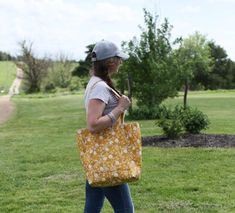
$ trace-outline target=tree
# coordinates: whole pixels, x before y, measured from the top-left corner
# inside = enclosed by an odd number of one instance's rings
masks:
[[[218,88],[226,89],[230,89],[235,87],[235,66],[233,61],[229,59],[225,50],[220,46],[215,44],[215,42],[211,41],[209,42],[210,52],[213,63],[213,67],[211,73],[208,77],[207,84],[205,85],[207,89],[220,89]]]
[[[139,40],[135,37],[131,40],[123,44],[123,49],[131,56],[122,68],[119,80],[119,87],[124,85],[120,84],[120,82],[127,82],[128,77],[133,81],[128,81],[130,86],[132,87],[132,94],[137,100],[137,106],[140,108],[146,108],[149,110],[155,109],[162,101],[168,97],[174,97],[177,93],[177,80],[178,78],[176,69],[177,67],[173,55],[172,43],[170,40],[172,27],[166,18],[159,28],[157,26],[158,20],[158,16],[154,16],[144,9],[144,16],[145,28],[141,27],[142,32]],[[124,81],[125,77],[127,81]]]
[[[23,77],[25,85],[25,90],[27,93],[31,93],[40,91],[40,86],[43,79],[46,76],[48,67],[49,65],[49,61],[45,59],[37,59],[34,55],[32,48],[33,44],[31,43],[27,44],[26,41],[24,41],[19,43],[21,50],[21,57],[20,57],[23,63],[18,63],[17,65],[21,67],[23,71]]]
[[[71,70],[72,72],[72,62],[68,60],[68,58],[66,55],[62,54],[60,54],[57,60],[50,64],[48,71],[46,82],[44,82],[45,86],[54,87],[67,88],[70,84],[72,77]]]
[[[183,40],[179,48],[175,51],[175,55],[178,62],[178,67],[181,73],[181,82],[184,86],[184,108],[186,108],[187,104],[187,96],[190,84],[199,71],[203,73],[208,73],[210,70],[210,64],[211,62],[209,48],[207,40],[206,42],[206,37],[197,32],[196,33]]]
[[[86,56],[85,60],[81,60],[79,61],[79,65],[72,71],[72,75],[75,76],[81,77],[88,76],[90,70],[92,66],[91,58],[91,54],[93,49],[95,45],[96,44],[91,44],[85,47],[87,48],[86,52],[85,50]]]

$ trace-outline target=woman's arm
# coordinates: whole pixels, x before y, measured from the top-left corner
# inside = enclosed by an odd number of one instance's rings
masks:
[[[98,99],[91,99],[88,104],[87,122],[89,130],[92,132],[98,132],[108,127],[112,126],[112,122],[109,116],[105,115],[106,116],[102,116],[105,106],[105,103],[102,101]],[[115,107],[112,111],[112,112],[116,119],[119,117],[124,110],[120,107]]]
[[[87,123],[88,127],[91,132],[98,132],[108,127],[112,126],[112,121],[108,115],[102,116],[103,112],[105,108],[105,103],[102,101],[98,99],[91,99],[88,104]],[[119,100],[117,107],[115,107],[112,111],[112,113],[116,119],[130,106],[130,101],[128,97],[123,95]]]

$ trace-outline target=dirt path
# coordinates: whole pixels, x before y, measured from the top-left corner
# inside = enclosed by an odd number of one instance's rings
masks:
[[[22,79],[23,73],[21,69],[17,68],[17,71],[16,78],[13,82],[9,90],[9,91],[8,95],[2,96],[0,96],[0,125],[6,121],[10,116],[13,111],[13,105],[10,99],[14,95],[19,94],[19,89]]]

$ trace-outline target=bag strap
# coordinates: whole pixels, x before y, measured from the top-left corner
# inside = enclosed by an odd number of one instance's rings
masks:
[[[119,100],[121,97],[121,95],[117,93],[114,89],[109,86],[109,88],[115,95]],[[124,121],[125,113],[123,113],[125,112],[121,113],[120,118],[121,116],[121,122],[123,125]]]
[[[117,98],[120,99],[121,97],[121,95],[119,94],[105,82],[107,85],[110,91],[112,91]],[[121,123],[123,124],[124,123],[124,119],[125,115],[124,113],[125,112],[121,113],[120,118],[121,116]],[[92,86],[90,89],[90,91],[93,89],[96,84],[104,80],[98,80],[100,81],[96,81]]]

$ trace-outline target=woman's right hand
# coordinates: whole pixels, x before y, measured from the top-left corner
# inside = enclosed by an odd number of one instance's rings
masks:
[[[131,102],[129,98],[127,96],[123,95],[119,98],[118,106],[116,106],[122,110],[120,111],[124,111],[123,112],[128,109],[131,104]]]

